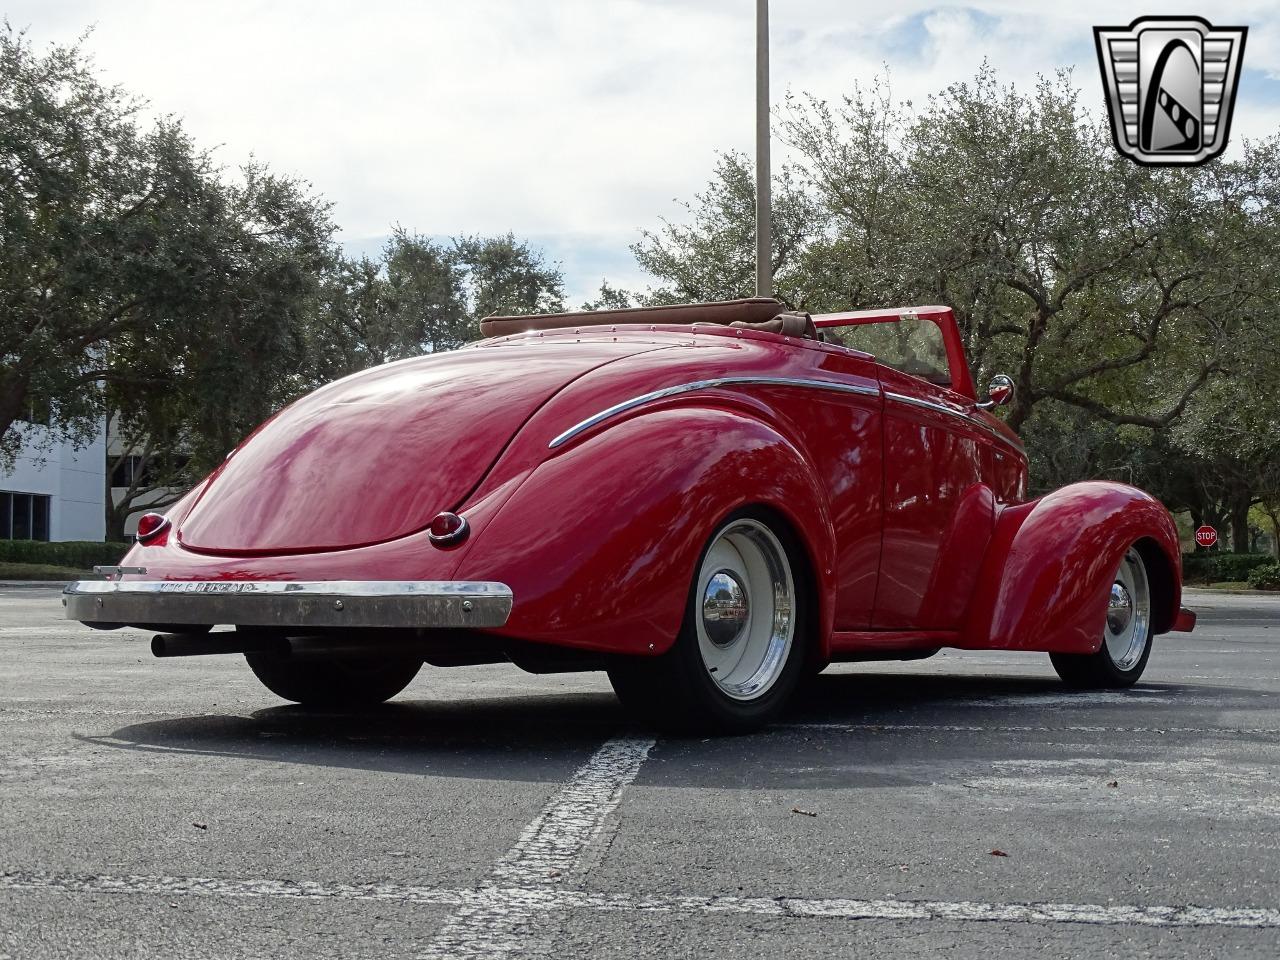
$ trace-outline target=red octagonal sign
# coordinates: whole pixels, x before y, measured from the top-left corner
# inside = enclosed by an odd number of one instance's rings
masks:
[[[1218,534],[1215,528],[1207,525],[1203,525],[1196,530],[1195,535],[1196,544],[1202,547],[1211,547],[1217,543],[1218,538]]]

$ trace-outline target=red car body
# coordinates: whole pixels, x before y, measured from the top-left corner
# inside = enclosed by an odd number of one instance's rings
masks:
[[[1191,626],[1181,609],[1181,575],[1178,536],[1167,510],[1143,491],[1115,483],[1081,482],[1028,502],[1026,453],[1013,431],[979,404],[953,314],[945,307],[920,307],[908,315],[938,325],[951,371],[947,387],[886,366],[867,353],[816,339],[716,323],[663,323],[661,311],[638,316],[640,322],[567,326],[494,337],[460,350],[391,363],[328,385],[280,412],[240,445],[219,469],[169,511],[170,524],[124,559],[119,581],[487,581],[510,587],[510,616],[482,634],[603,654],[662,655],[678,636],[700,550],[724,517],[747,505],[768,509],[803,547],[801,577],[816,610],[816,662],[911,654],[944,646],[1085,654],[1099,650],[1113,575],[1127,549],[1136,545],[1150,571],[1153,633]],[[464,517],[468,535],[451,546],[434,543],[427,528],[442,510]],[[816,316],[819,329],[897,320],[904,310]]]

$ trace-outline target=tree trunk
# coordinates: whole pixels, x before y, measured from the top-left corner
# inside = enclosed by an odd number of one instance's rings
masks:
[[[153,486],[123,488],[123,493],[119,503],[115,502],[112,496],[112,475],[109,471],[106,481],[106,501],[105,516],[106,540],[114,542],[125,542],[127,537],[125,528],[130,515],[142,510],[164,512],[181,498],[183,488],[178,488],[178,492],[162,491]]]
[[[1232,534],[1232,548],[1234,553],[1250,553],[1250,544],[1248,516],[1252,498],[1250,492],[1242,487],[1231,490],[1229,505]]]
[[[0,438],[4,437],[15,422],[26,413],[26,405],[29,383],[24,377],[13,373],[0,373]]]
[[[1265,502],[1261,504],[1261,509],[1270,523],[1272,536],[1272,554],[1280,561],[1280,508],[1269,505]]]
[[[110,542],[122,542],[126,541],[125,525],[128,514],[108,508],[106,515],[106,540]]]
[[[105,483],[105,539],[109,542],[122,542],[125,538],[124,526],[128,515],[127,509],[122,510],[115,504],[112,492],[113,488],[114,464],[108,456]]]
[[[1205,498],[1202,504],[1199,524],[1209,525],[1219,532],[1219,549],[1226,550],[1226,534],[1230,513],[1229,502],[1225,499],[1213,499]]]
[[[1029,385],[1020,384],[1015,386],[1013,402],[1005,419],[1007,425],[1016,433],[1020,433],[1022,427],[1030,417],[1034,403]],[[980,398],[982,388],[978,387]]]

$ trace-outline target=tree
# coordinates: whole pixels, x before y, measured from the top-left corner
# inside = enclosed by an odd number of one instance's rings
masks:
[[[338,253],[328,204],[307,185],[253,163],[229,175],[197,148],[174,118],[146,126],[139,121],[140,101],[99,81],[81,45],[53,46],[42,54],[6,24],[0,32],[0,318],[0,466],[10,463],[31,432],[23,425],[33,410],[47,411],[51,435],[81,442],[96,434],[107,411],[124,449],[108,465],[108,475],[127,474],[119,499],[107,496],[108,535],[122,539],[126,518],[144,505],[161,509],[217,464],[250,430],[300,394],[339,376],[390,360],[457,347],[479,336],[478,319],[490,313],[529,313],[563,308],[563,279],[559,269],[513,235],[462,238],[443,245],[398,227],[378,259],[347,260]]]
[[[640,266],[660,281],[660,286],[640,299],[653,304],[736,299],[755,295],[755,191],[754,166],[743,154],[732,152],[719,155],[709,188],[686,207],[693,221],[687,225],[664,221],[657,230],[643,232],[641,240],[630,248]],[[795,273],[813,230],[816,207],[811,197],[801,189],[792,170],[786,167],[774,180],[772,207],[772,251],[775,281],[779,297],[796,307],[804,300],[805,284]]]
[[[775,217],[777,286],[786,302],[815,312],[910,303],[943,303],[956,312],[979,383],[996,371],[1012,373],[1018,389],[1006,416],[1028,444],[1034,489],[1091,476],[1148,476],[1186,460],[1185,437],[1170,432],[1194,410],[1201,419],[1214,419],[1227,391],[1239,405],[1253,402],[1235,377],[1252,348],[1276,341],[1277,141],[1251,145],[1240,160],[1172,171],[1140,167],[1116,154],[1105,127],[1082,110],[1069,72],[1041,80],[1029,94],[1002,84],[986,65],[971,82],[954,84],[919,108],[896,101],[885,83],[859,89],[835,106],[806,96],[790,99],[778,125],[800,160],[778,186],[783,214]],[[658,281],[657,297],[722,300],[751,290],[754,194],[745,160],[718,163],[710,187],[695,198],[689,223],[646,233],[635,254]]]
[[[129,517],[139,509],[162,511],[176,502],[195,480],[188,468],[190,459],[178,452],[183,446],[182,441],[174,437],[147,432],[140,418],[113,418],[108,427],[108,435],[118,437],[120,452],[107,456],[105,505],[106,513],[106,540],[121,543],[126,539],[126,524]]]
[[[309,383],[317,385],[370,366],[427,353],[457,348],[480,337],[479,320],[494,313],[531,313],[563,309],[563,278],[558,266],[546,264],[541,254],[512,235],[461,238],[442,243],[398,226],[377,259],[339,260],[325,278],[318,310],[309,330]]]
[[[208,174],[201,186],[202,249],[185,285],[180,323],[165,324],[162,316],[140,330],[124,329],[112,337],[108,350],[108,371],[133,371],[137,376],[107,378],[103,396],[124,449],[108,465],[107,534],[122,538],[126,518],[143,505],[160,510],[220,462],[250,430],[311,385],[305,371],[309,329],[317,309],[322,277],[337,259],[328,207],[303,184],[251,163],[234,180]],[[110,495],[111,476],[127,457],[138,457],[142,466],[117,500]]]
[[[453,261],[464,273],[463,283],[468,316],[475,321],[491,315],[517,315],[561,311],[564,307],[563,277],[559,266],[546,263],[541,253],[509,234],[490,238],[464,237],[454,239]],[[477,329],[468,339],[480,336]]]
[[[1280,499],[1264,498],[1255,505],[1251,514],[1258,526],[1265,529],[1270,537],[1273,556],[1280,561]]]
[[[428,352],[455,348],[479,335],[467,312],[463,292],[463,273],[449,248],[398,226],[377,259],[338,260],[324,278],[320,304],[309,328],[309,384],[318,385],[360,369]]]
[[[252,164],[228,179],[171,118],[143,130],[137,120],[139,102],[99,82],[80,46],[55,46],[42,56],[7,26],[0,33],[0,173],[0,304],[0,463],[12,460],[27,433],[16,422],[30,405],[49,411],[51,434],[80,441],[96,433],[107,410],[114,409],[127,453],[148,464],[117,506],[108,495],[108,530],[116,538],[123,534],[123,519],[157,478],[177,487],[215,464],[251,428],[304,385],[297,379],[301,320],[309,312],[322,266],[335,256],[328,207],[304,185]]]
[[[1169,504],[1187,509],[1198,527],[1202,521],[1218,527],[1230,523],[1232,551],[1250,552],[1251,510],[1261,504],[1263,515],[1280,502],[1280,360],[1274,342],[1255,342],[1250,338],[1242,338],[1224,361],[1225,376],[1213,379],[1194,399],[1186,415],[1167,432],[1176,456],[1169,457],[1162,472],[1182,479],[1181,489],[1172,491],[1164,497]]]
[[[580,309],[586,311],[612,310],[632,308],[638,306],[637,299],[634,294],[623,289],[612,286],[607,280],[603,280],[595,299],[583,303]]]
[[[1219,369],[1222,349],[1245,308],[1262,295],[1256,272],[1238,269],[1252,258],[1253,233],[1241,211],[1249,200],[1250,182],[1222,175],[1221,167],[1172,171],[1140,167],[1117,155],[1103,126],[1082,112],[1068,72],[1041,81],[1030,96],[1000,84],[987,66],[970,83],[953,84],[918,111],[896,107],[886,93],[854,95],[836,110],[818,101],[797,102],[782,128],[804,157],[810,181],[827,214],[822,236],[807,247],[812,300],[831,310],[869,301],[898,302],[933,298],[955,308],[975,367],[984,373],[997,366],[1011,372],[1018,387],[1008,418],[1015,430],[1026,425],[1038,403],[1053,399],[1114,423],[1159,429],[1179,418],[1190,398]]]
[[[165,119],[144,132],[136,122],[138,104],[117,88],[103,86],[95,77],[80,46],[55,46],[42,56],[6,23],[0,33],[0,302],[0,464],[10,463],[26,436],[18,421],[31,405],[50,411],[51,435],[83,439],[96,432],[101,414],[100,385],[110,381],[140,382],[147,374],[112,365],[109,344],[128,334],[139,340],[170,341],[190,314],[192,286],[199,283],[208,243],[202,219],[208,203],[203,188],[212,168],[208,157],[196,151],[177,124]]]

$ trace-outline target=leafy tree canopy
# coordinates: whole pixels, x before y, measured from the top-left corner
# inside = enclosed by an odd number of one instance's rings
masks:
[[[176,118],[143,122],[141,101],[101,81],[80,43],[38,50],[6,22],[0,30],[0,456],[2,468],[35,436],[85,441],[96,434],[108,410],[122,452],[107,468],[127,478],[122,497],[107,499],[108,534],[120,539],[126,517],[143,505],[161,509],[219,462],[250,430],[292,399],[327,381],[373,364],[461,345],[479,336],[477,319],[489,313],[524,313],[561,309],[564,295],[560,268],[511,234],[438,243],[398,227],[377,259],[343,257],[327,203],[304,182],[274,173],[259,163],[227,172],[192,141]]]

